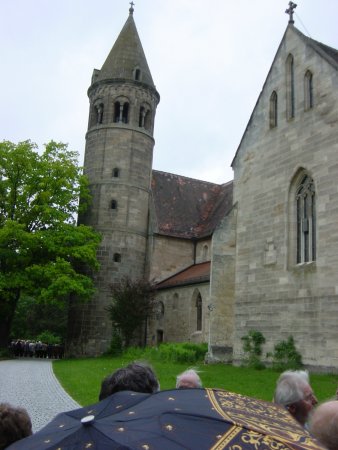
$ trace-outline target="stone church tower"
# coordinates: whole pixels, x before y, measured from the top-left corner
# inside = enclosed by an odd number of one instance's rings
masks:
[[[146,256],[149,202],[154,141],[153,136],[156,108],[160,98],[153,81],[136,27],[133,16],[133,6],[129,11],[129,17],[101,69],[94,69],[91,86],[88,91],[90,106],[88,129],[86,140],[84,171],[88,178],[92,199],[92,204],[85,214],[79,218],[79,222],[91,226],[103,236],[98,252],[100,271],[95,275],[96,294],[90,303],[71,313],[72,332],[70,351],[76,348],[76,353],[97,354],[105,351],[111,340],[111,325],[106,308],[111,302],[110,285],[127,275],[135,278],[144,277]]]

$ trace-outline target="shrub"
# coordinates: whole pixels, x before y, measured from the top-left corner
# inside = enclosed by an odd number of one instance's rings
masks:
[[[113,356],[117,356],[121,355],[123,346],[122,339],[120,333],[114,327],[113,331],[112,338],[109,349],[108,348],[107,354]]]
[[[266,355],[272,357],[272,364],[273,368],[277,370],[282,371],[289,369],[297,370],[303,367],[301,354],[297,351],[293,337],[291,335],[286,341],[282,341],[278,343],[274,346],[274,353]]]
[[[262,369],[265,367],[261,360],[262,350],[262,346],[265,342],[265,338],[261,332],[256,330],[250,330],[247,335],[242,337],[241,339],[243,342],[243,350],[246,356],[243,362],[249,367],[257,369]]]
[[[156,347],[149,347],[145,348],[141,347],[130,347],[123,352],[123,358],[130,360],[156,360],[164,362],[168,362],[188,364],[190,365],[202,360],[207,352],[207,344],[177,343],[163,343]]]

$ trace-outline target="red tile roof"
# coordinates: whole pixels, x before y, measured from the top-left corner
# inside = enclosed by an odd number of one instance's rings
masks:
[[[196,239],[210,236],[219,223],[232,207],[232,197],[233,185],[232,181],[221,185],[216,184],[169,173],[154,170],[152,173],[152,195],[157,226],[156,232],[163,235],[189,239]]]
[[[199,283],[206,282],[210,281],[210,267],[211,263],[209,261],[198,264],[193,265],[164,280],[160,282],[156,285],[156,289],[161,289],[193,284]]]

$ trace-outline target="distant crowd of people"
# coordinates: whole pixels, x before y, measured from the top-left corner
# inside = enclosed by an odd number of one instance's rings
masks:
[[[338,402],[336,397],[329,401],[323,403],[317,407],[318,402],[310,384],[308,371],[284,371],[277,381],[273,402],[282,406],[314,437],[328,450],[338,450]],[[103,400],[119,391],[131,391],[143,393],[154,393],[160,391],[160,384],[154,371],[149,365],[141,362],[133,362],[125,367],[118,369],[103,379],[99,395],[99,401]],[[12,443],[32,434],[32,425],[27,411],[21,408],[16,408],[3,402],[0,406],[0,450],[4,449]],[[196,369],[188,369],[176,377],[176,389],[197,389],[202,388],[202,381]]]
[[[12,341],[9,346],[9,350],[14,357],[34,357],[39,358],[58,359],[62,359],[64,356],[64,344],[52,344],[46,343],[39,341],[34,341],[18,339]]]

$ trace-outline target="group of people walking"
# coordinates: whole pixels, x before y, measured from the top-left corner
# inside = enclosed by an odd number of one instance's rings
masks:
[[[62,359],[64,356],[64,344],[54,344],[46,343],[39,341],[34,341],[18,339],[12,341],[9,346],[10,353],[15,357],[34,357],[39,358],[58,359]]]

